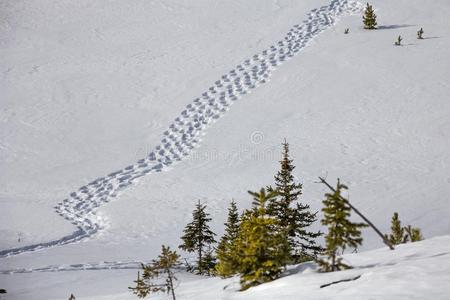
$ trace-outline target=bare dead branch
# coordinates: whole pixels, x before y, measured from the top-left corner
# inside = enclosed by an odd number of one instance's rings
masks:
[[[321,285],[320,288],[324,288],[329,286],[335,284],[343,282],[353,281],[358,279],[362,276],[360,275],[357,276],[353,278],[345,279],[337,281],[336,281],[326,284]]]

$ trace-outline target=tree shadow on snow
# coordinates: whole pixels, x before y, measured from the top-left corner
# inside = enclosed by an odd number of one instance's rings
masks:
[[[393,25],[385,25],[379,26],[376,28],[380,30],[397,29],[399,28],[412,27],[417,25],[403,24],[395,24]]]

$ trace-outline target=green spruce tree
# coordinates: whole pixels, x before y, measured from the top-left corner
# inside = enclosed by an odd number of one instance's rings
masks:
[[[376,19],[377,17],[374,12],[372,5],[368,5],[370,4],[368,2],[364,11],[363,20],[365,30],[366,29],[372,30],[377,28],[377,23]]]
[[[161,253],[158,258],[153,260],[150,264],[146,265],[142,264],[143,274],[141,278],[139,271],[137,280],[134,281],[136,287],[129,287],[138,298],[144,298],[151,293],[164,292],[172,295],[172,299],[175,300],[174,283],[177,279],[174,274],[174,269],[180,265],[179,260],[179,256],[175,251],[171,251],[170,248],[163,245]]]
[[[298,263],[314,259],[325,250],[321,246],[317,244],[316,239],[323,234],[320,232],[314,232],[307,229],[317,220],[316,213],[311,212],[309,205],[299,202],[299,198],[302,193],[302,185],[294,181],[293,171],[295,167],[289,153],[289,144],[284,140],[283,147],[282,158],[280,162],[280,169],[275,176],[275,188],[279,196],[271,199],[268,204],[268,213],[278,219],[281,226],[286,229],[287,235],[291,250],[291,262]],[[269,190],[273,189],[269,186]]]
[[[208,224],[211,220],[208,213],[206,211],[206,205],[201,204],[200,200],[192,214],[193,218],[192,222],[186,225],[184,230],[184,234],[181,238],[183,242],[179,247],[181,249],[188,252],[197,252],[197,265],[191,270],[196,272],[199,274],[204,274],[209,272],[205,267],[205,250],[209,248],[215,241],[214,236],[216,235],[210,229]]]
[[[324,216],[322,220],[322,224],[328,227],[328,232],[325,237],[326,245],[326,259],[321,259],[317,260],[321,270],[325,272],[331,272],[350,268],[350,266],[342,262],[342,258],[338,256],[348,247],[356,249],[363,242],[360,229],[367,226],[365,223],[354,223],[349,220],[351,214],[351,210],[345,198],[341,197],[342,190],[348,189],[346,185],[341,184],[338,178],[337,186],[334,193],[329,193],[325,194],[326,199],[323,200],[324,208],[322,209]]]
[[[394,214],[391,221],[391,234],[387,235],[385,235],[388,240],[394,245],[397,245],[408,242],[408,237],[405,233],[405,229],[401,226],[401,221],[399,220],[399,216],[397,212],[394,212]]]
[[[218,263],[216,266],[216,270],[218,275],[225,278],[234,275],[238,272],[238,265],[233,255],[235,248],[235,242],[239,232],[239,228],[240,222],[239,213],[236,204],[233,199],[233,202],[232,200],[228,209],[228,215],[227,222],[223,225],[225,225],[225,232],[220,241],[217,248],[217,255]]]
[[[254,209],[245,214],[242,219],[238,236],[236,240],[236,249],[234,253],[239,266],[240,281],[242,290],[248,289],[249,287],[273,280],[279,277],[285,268],[290,259],[289,250],[289,243],[286,237],[285,231],[280,225],[277,219],[267,214],[266,203],[277,195],[276,191],[267,192],[262,188],[259,193],[249,192],[254,198]]]

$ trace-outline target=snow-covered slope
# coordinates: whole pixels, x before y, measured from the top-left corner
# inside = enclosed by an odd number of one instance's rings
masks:
[[[220,233],[226,207],[231,197],[247,208],[250,201],[245,191],[270,184],[276,169],[282,138],[287,137],[297,166],[297,176],[304,184],[303,200],[319,210],[324,188],[315,183],[317,175],[327,175],[331,181],[340,176],[350,187],[350,200],[384,230],[388,231],[390,214],[398,210],[403,221],[422,228],[426,237],[450,233],[448,193],[450,189],[449,165],[450,126],[448,37],[450,5],[447,1],[373,1],[379,17],[380,30],[370,32],[362,30],[360,12],[352,15],[359,6],[343,0],[267,1],[172,1],[2,1],[0,19],[0,165],[0,250],[3,255],[11,254],[10,249],[49,243],[54,245],[78,230],[64,216],[83,229],[78,237],[89,231],[97,233],[82,242],[0,259],[0,269],[35,268],[57,265],[146,260],[155,255],[162,243],[176,246],[181,230],[190,217],[191,209],[197,198],[207,202],[214,219],[213,227]],[[367,230],[363,249],[379,247],[378,238]],[[424,27],[426,40],[415,40],[415,31]],[[404,47],[394,47],[393,42],[400,33],[404,38]],[[167,157],[175,163],[175,155],[190,154],[177,164],[167,164]],[[155,161],[148,156],[160,144],[165,153],[155,153]],[[56,276],[45,280],[50,287],[62,281]],[[89,277],[98,278],[114,273],[106,272]],[[24,274],[22,278],[32,281],[34,274]],[[350,34],[342,34],[348,26]]]
[[[224,280],[217,278],[206,278],[184,273],[178,273],[179,282],[176,289],[178,299],[206,300],[213,299],[246,299],[250,300],[269,299],[279,300],[304,299],[448,299],[450,274],[450,236],[442,236],[420,242],[398,246],[395,251],[384,248],[356,254],[345,255],[344,261],[352,265],[354,269],[332,273],[318,273],[314,264],[307,263],[291,267],[281,279],[242,292],[236,291],[239,287],[238,278]],[[137,298],[126,289],[135,280],[136,270],[107,270],[92,266],[91,271],[71,271],[66,265],[67,272],[55,270],[40,270],[33,273],[1,275],[3,284],[10,287],[11,297],[5,299],[66,299],[73,291],[78,299],[87,300],[129,300]],[[320,286],[343,280],[351,279],[361,276],[353,281],[336,283],[323,288]],[[166,294],[153,295],[150,299],[167,299]],[[90,266],[78,266],[80,270]],[[27,285],[20,285],[24,280]],[[76,266],[71,269],[77,270]]]
[[[8,256],[71,243],[90,237],[102,229],[102,218],[96,215],[97,208],[117,197],[119,193],[137,182],[142,177],[163,171],[168,167],[188,156],[201,141],[199,136],[205,133],[207,128],[227,112],[233,103],[260,85],[266,83],[270,78],[271,73],[282,63],[292,58],[297,54],[318,34],[335,23],[337,17],[345,13],[358,12],[359,8],[356,2],[349,3],[345,0],[333,2],[329,5],[312,10],[305,21],[292,27],[284,38],[251,58],[247,59],[230,71],[222,76],[209,88],[187,106],[163,134],[162,140],[153,150],[135,163],[115,172],[111,172],[106,176],[98,178],[81,187],[55,206],[56,212],[78,228],[75,232],[54,240],[6,250],[0,252],[0,256]]]

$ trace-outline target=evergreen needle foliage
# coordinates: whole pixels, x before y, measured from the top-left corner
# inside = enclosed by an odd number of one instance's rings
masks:
[[[270,191],[266,193],[265,189],[261,189],[259,193],[249,192],[254,198],[253,209],[244,214],[241,221],[239,233],[236,241],[234,254],[239,267],[240,280],[242,291],[252,286],[271,281],[279,277],[290,259],[290,254],[289,243],[286,237],[285,231],[277,219],[267,214],[266,203],[277,195],[277,191]]]
[[[289,153],[289,144],[284,140],[283,147],[282,158],[280,162],[280,169],[275,176],[275,190],[278,194],[278,197],[273,197],[269,201],[267,210],[268,214],[278,219],[280,226],[286,229],[287,237],[291,250],[291,262],[298,263],[314,259],[325,250],[316,243],[316,239],[323,234],[320,232],[313,232],[307,229],[317,220],[317,212],[311,212],[309,205],[299,202],[299,198],[302,193],[302,185],[294,181],[293,171],[295,167]],[[269,186],[269,190],[274,189]]]
[[[420,241],[424,239],[419,228],[415,228],[410,225],[408,225],[408,226],[404,228],[409,240],[412,242],[415,242]]]
[[[385,237],[394,245],[397,245],[411,241],[411,242],[415,242],[423,240],[423,237],[419,228],[412,227],[411,225],[404,227],[401,226],[401,221],[399,220],[399,216],[397,212],[395,212],[391,220],[391,232],[388,236],[386,233]]]
[[[369,3],[367,3],[364,13],[363,18],[364,28],[367,29],[372,30],[377,28],[377,23],[376,19],[377,17],[374,12],[372,5],[369,5]]]
[[[316,260],[323,272],[331,272],[350,268],[350,266],[343,263],[342,258],[338,256],[348,247],[356,249],[363,242],[360,229],[367,226],[365,223],[354,223],[349,220],[351,213],[351,209],[346,199],[341,196],[342,190],[349,189],[345,185],[340,183],[339,178],[338,180],[335,192],[325,194],[326,199],[323,201],[324,207],[322,210],[324,214],[322,224],[328,227],[328,233],[325,237],[326,243],[326,253],[327,259]]]
[[[175,300],[174,283],[177,279],[174,275],[174,269],[180,265],[179,260],[179,256],[175,251],[171,251],[170,248],[163,245],[161,253],[157,258],[147,265],[142,264],[143,274],[141,278],[139,271],[138,273],[138,278],[134,282],[136,287],[129,287],[138,298],[144,298],[151,293],[164,292],[172,295],[172,299]]]
[[[387,235],[385,235],[388,240],[394,245],[398,245],[402,243],[406,243],[408,239],[408,235],[405,235],[405,231],[403,227],[401,225],[401,221],[399,220],[399,216],[397,212],[395,212],[392,218],[391,223],[391,234]]]
[[[225,225],[225,232],[220,241],[217,248],[217,258],[219,262],[216,266],[216,271],[219,276],[224,277],[229,277],[238,273],[238,263],[234,256],[235,246],[235,242],[239,232],[240,221],[239,214],[235,201],[231,201],[230,206],[228,210],[228,215],[227,222],[223,225]]]
[[[210,272],[211,258],[212,252],[205,256],[205,250],[209,249],[215,241],[214,236],[216,235],[210,229],[208,224],[211,220],[208,213],[206,211],[206,205],[201,204],[200,200],[192,214],[193,218],[192,222],[186,225],[184,230],[184,234],[181,238],[183,242],[179,247],[181,249],[188,252],[197,252],[197,266],[191,270],[195,271],[199,274],[209,274]]]

